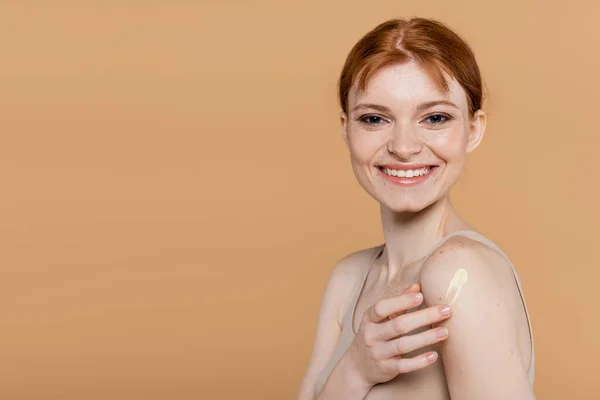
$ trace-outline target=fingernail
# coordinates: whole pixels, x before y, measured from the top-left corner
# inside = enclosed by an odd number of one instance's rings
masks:
[[[442,338],[447,336],[448,334],[448,329],[445,327],[441,327],[443,328],[439,328],[436,332],[436,336],[439,338]]]
[[[413,295],[413,299],[415,303],[420,302],[422,299],[423,301],[423,294],[421,293],[417,293]]]
[[[444,306],[440,306],[439,311],[441,315],[445,316],[450,315],[451,311],[450,307],[447,305],[442,305]]]
[[[432,362],[436,360],[438,356],[438,354],[434,352],[434,353],[429,354],[427,357],[428,361]]]

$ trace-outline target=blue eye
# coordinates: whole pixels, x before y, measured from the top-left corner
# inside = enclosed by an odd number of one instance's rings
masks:
[[[448,121],[452,119],[450,116],[443,114],[434,114],[429,116],[425,119],[429,124],[434,125],[438,125]]]
[[[375,115],[366,115],[358,119],[360,122],[367,125],[379,125],[384,122],[385,122],[383,118],[379,116]]]

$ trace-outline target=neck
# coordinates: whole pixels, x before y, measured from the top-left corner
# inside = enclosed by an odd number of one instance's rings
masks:
[[[392,280],[406,265],[425,257],[444,236],[457,229],[463,229],[468,226],[458,217],[451,204],[450,198],[446,197],[417,213],[396,213],[382,206],[381,213],[385,244],[384,256],[387,260],[387,279]]]

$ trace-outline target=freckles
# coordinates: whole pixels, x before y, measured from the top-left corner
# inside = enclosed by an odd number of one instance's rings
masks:
[[[435,153],[452,158],[455,158],[462,155],[463,151],[464,143],[463,133],[450,130],[443,132],[434,132],[427,137],[427,144]]]
[[[368,132],[359,134],[352,138],[351,145],[351,151],[357,160],[364,161],[364,162],[369,161],[375,158],[385,147],[385,141],[375,137],[374,135],[370,136],[369,137]]]

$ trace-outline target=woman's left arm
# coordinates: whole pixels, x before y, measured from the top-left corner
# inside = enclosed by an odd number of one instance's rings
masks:
[[[450,397],[454,400],[531,400],[535,398],[527,373],[528,363],[519,344],[518,314],[523,308],[522,302],[510,263],[498,252],[476,241],[458,236],[447,241],[426,261],[421,272],[422,291],[427,305],[448,304],[452,301],[453,289],[462,284],[452,305],[452,317],[439,325],[448,327],[449,336],[447,340],[439,344],[440,354],[444,365]]]

